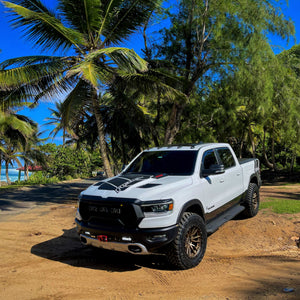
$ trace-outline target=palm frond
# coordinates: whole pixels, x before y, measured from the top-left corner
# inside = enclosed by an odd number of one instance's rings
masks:
[[[56,57],[51,60],[50,59],[46,62],[37,64],[31,64],[21,63],[21,60],[15,64],[20,64],[22,65],[11,69],[0,70],[0,88],[5,89],[9,89],[12,87],[19,86],[25,84],[33,83],[41,80],[41,78],[45,78],[50,76],[53,74],[57,75],[58,74],[62,74],[68,67],[70,61],[64,58]],[[9,62],[3,62],[3,65],[7,65]]]
[[[23,136],[27,137],[31,135],[34,131],[34,129],[31,125],[30,123],[29,123],[25,120],[20,119],[18,116],[11,114],[10,114],[3,112],[0,111],[0,127],[4,128],[8,128],[8,127],[12,128],[12,129],[20,132]]]
[[[67,124],[71,122],[73,118],[76,118],[76,116],[82,109],[86,104],[86,103],[91,97],[91,88],[90,84],[89,84],[83,80],[80,80],[73,90],[69,94],[62,104],[61,110],[63,123]]]
[[[73,76],[78,75],[76,76],[81,77],[95,87],[98,87],[100,83],[106,83],[111,82],[113,74],[112,69],[108,66],[104,64],[96,63],[95,61],[91,60],[84,60],[78,64],[72,69],[68,72],[68,76]]]
[[[105,37],[103,44],[111,44],[109,43],[117,44],[126,39],[134,32],[148,19],[150,14],[157,8],[160,2],[159,0],[121,0],[111,1],[101,1],[103,4],[103,22],[105,19],[105,23],[99,28],[98,39],[101,35]]]
[[[167,98],[171,100],[176,99],[181,102],[185,102],[188,100],[186,95],[182,92],[183,82],[177,77],[167,73],[160,71],[156,70],[145,73],[138,73],[136,74],[128,73],[118,70],[118,75],[125,80],[126,80],[127,86],[136,89],[141,93],[148,95],[152,95],[158,92],[163,94]]]
[[[62,18],[76,30],[84,34],[87,38],[91,44],[95,44],[95,32],[97,32],[99,28],[99,24],[102,24],[103,14],[103,1],[95,0],[84,0],[80,1],[76,0],[60,0],[59,3],[58,8],[61,13]]]
[[[60,48],[67,51],[70,47],[74,46],[81,52],[80,44],[85,46],[86,42],[82,34],[74,29],[65,27],[60,20],[41,7],[40,9],[32,10],[32,1],[21,1],[22,6],[11,2],[3,1],[3,4],[7,7],[14,18],[11,21],[13,26],[22,28],[24,31],[24,36],[38,46],[41,46],[43,50],[50,48],[56,51]],[[18,3],[19,1],[13,1]]]
[[[35,56],[26,56],[8,59],[0,63],[0,70],[4,70],[8,68],[8,67],[12,68],[31,65],[49,63],[59,62],[63,62],[65,64],[70,64],[70,65],[74,63],[78,60],[78,58],[74,56],[60,57],[62,56],[49,56],[37,55]]]
[[[143,72],[147,71],[147,62],[138,55],[134,50],[126,48],[120,47],[110,47],[103,49],[97,50],[88,54],[84,60],[89,61],[98,59],[104,56],[109,58],[112,62],[114,64],[121,70],[128,72],[134,73],[137,71]]]
[[[78,81],[78,77],[76,76],[63,76],[63,77],[58,74],[59,75],[55,77],[50,80],[48,80],[48,84],[44,85],[42,89],[37,93],[35,93],[34,98],[34,103],[38,103],[39,100],[44,99],[48,99],[50,100],[54,98],[52,97],[59,97],[63,96],[67,93],[72,89],[73,89],[75,85]],[[39,83],[39,88],[41,88],[41,86]]]

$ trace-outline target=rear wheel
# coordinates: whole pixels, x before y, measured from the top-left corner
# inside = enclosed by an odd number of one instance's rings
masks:
[[[260,198],[259,195],[259,189],[256,183],[250,183],[249,186],[248,190],[247,190],[244,202],[245,209],[242,213],[244,217],[249,218],[253,217],[258,213],[259,207]]]
[[[194,213],[187,212],[184,213],[180,222],[178,231],[177,235],[175,239],[168,247],[166,255],[169,263],[179,269],[188,269],[197,266],[203,258],[206,249],[207,239],[207,235],[205,225],[203,219],[198,215]]]

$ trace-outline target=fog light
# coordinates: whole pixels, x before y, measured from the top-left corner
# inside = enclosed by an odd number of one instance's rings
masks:
[[[122,236],[122,241],[129,242],[133,241],[132,240],[132,239],[133,238],[124,236],[123,238]]]
[[[163,242],[167,240],[167,235],[165,234],[161,234],[163,235],[155,235],[147,238],[148,241],[151,242]]]

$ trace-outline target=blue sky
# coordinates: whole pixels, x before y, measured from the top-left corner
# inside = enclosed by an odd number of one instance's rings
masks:
[[[22,34],[20,30],[16,30],[11,28],[8,22],[8,18],[4,12],[4,7],[0,2],[0,37],[1,35],[0,46],[1,51],[0,56],[0,61],[3,61],[7,59],[21,56],[45,54],[51,54],[41,52],[40,49],[34,48],[31,47],[30,43],[22,38]],[[282,50],[291,48],[295,43],[299,43],[300,39],[300,22],[299,18],[300,14],[300,0],[289,0],[289,7],[283,6],[282,8],[285,15],[294,21],[296,30],[296,41],[292,40],[288,43],[276,37],[270,36],[271,45],[279,47],[273,48],[276,53],[283,51]],[[41,131],[46,130],[51,131],[51,127],[42,125],[46,122],[45,119],[50,116],[49,108],[55,108],[54,102],[58,100],[53,98],[51,102],[44,102],[40,104],[34,109],[25,109],[20,112],[21,113],[28,116],[36,122],[38,123]],[[141,34],[135,34],[133,38],[127,42],[125,46],[132,48],[139,54],[141,54],[140,50],[143,44]],[[44,0],[48,7],[54,8],[56,1],[50,0]],[[55,143],[60,144],[63,140],[58,136],[54,141]],[[44,137],[48,136],[47,132],[43,136]]]

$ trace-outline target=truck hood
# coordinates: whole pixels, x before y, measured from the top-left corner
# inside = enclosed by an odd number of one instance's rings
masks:
[[[181,189],[192,184],[192,178],[189,176],[170,176],[165,174],[161,174],[156,176],[151,175],[131,174],[122,175],[122,174],[112,178],[106,179],[91,186],[81,193],[81,197],[88,196],[98,196],[104,198],[112,197],[138,199],[142,201],[172,198],[172,195]]]

